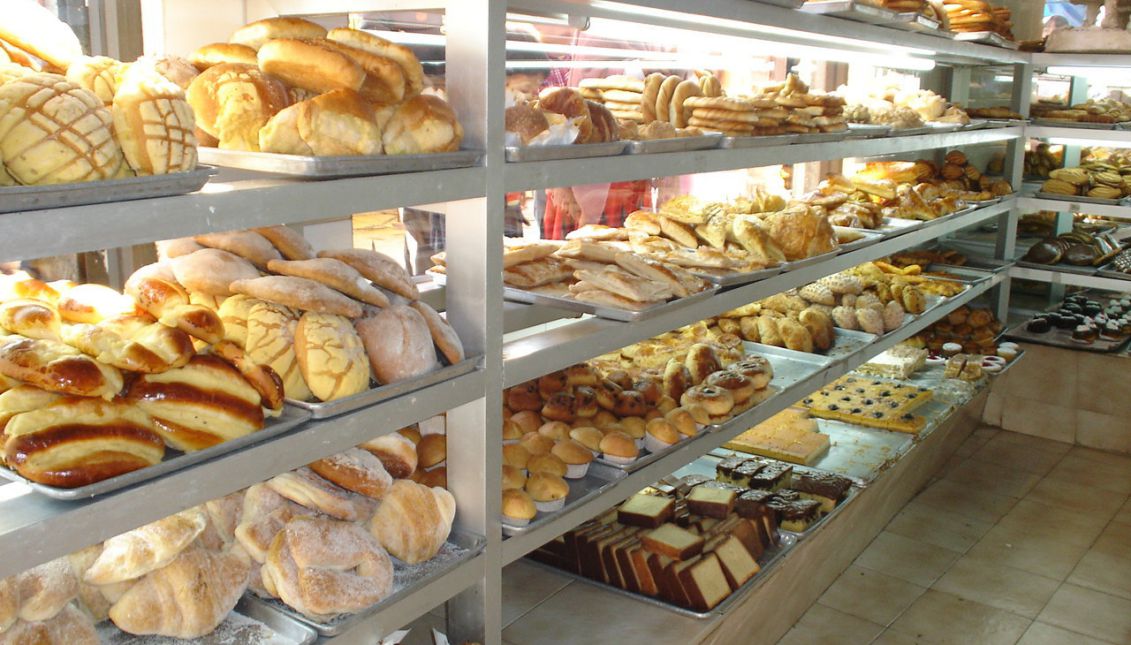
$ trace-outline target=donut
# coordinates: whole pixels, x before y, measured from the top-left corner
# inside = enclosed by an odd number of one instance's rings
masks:
[[[730,391],[735,405],[742,405],[752,398],[755,392],[755,388],[752,379],[741,373],[734,371],[718,371],[709,376],[706,382],[709,385],[722,387]]]
[[[730,413],[735,404],[733,396],[729,390],[718,386],[702,384],[688,389],[681,399],[682,406],[699,405],[712,417],[720,417]]]
[[[617,398],[623,389],[611,380],[605,379],[594,386],[594,390],[597,404],[603,409],[607,411],[611,411],[615,409]]]
[[[567,379],[564,371],[559,371],[541,376],[538,380],[538,392],[543,400],[549,399],[552,394],[566,389],[567,385]]]
[[[636,380],[633,389],[639,392],[643,395],[645,402],[649,405],[655,405],[664,394],[662,384],[659,380],[649,377],[643,377]]]
[[[647,406],[641,393],[634,390],[625,390],[618,395],[616,401],[613,411],[617,416],[622,418],[629,417],[643,417],[647,410]]]
[[[567,381],[567,385],[572,387],[581,386],[587,386],[592,387],[596,385],[600,379],[594,369],[587,364],[581,363],[567,367],[564,371]]]
[[[513,412],[528,410],[536,411],[541,409],[543,401],[536,381],[528,381],[508,389],[506,393],[506,405]]]
[[[541,410],[542,416],[548,419],[569,422],[573,421],[576,417],[576,402],[573,394],[567,391],[559,391],[551,395],[546,401]]]
[[[573,396],[574,398],[574,413],[577,418],[586,418],[593,417],[599,410],[596,393],[592,387],[586,386],[578,386],[574,388]]]
[[[754,355],[750,355],[741,361],[731,364],[728,368],[729,371],[737,372],[746,376],[751,380],[754,387],[757,390],[763,389],[769,385],[773,377],[773,369],[772,365],[766,358]]]

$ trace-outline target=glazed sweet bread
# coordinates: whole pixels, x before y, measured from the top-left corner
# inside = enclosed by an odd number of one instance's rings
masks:
[[[401,479],[409,477],[417,468],[418,460],[415,444],[409,439],[398,433],[390,433],[363,443],[359,447],[368,451],[378,458],[388,473],[395,479]]]
[[[203,532],[207,523],[207,516],[198,506],[184,511],[111,538],[104,543],[102,551],[85,572],[84,581],[90,584],[105,585],[136,579],[169,564]]]
[[[303,379],[318,400],[327,401],[343,398],[369,390],[371,368],[362,340],[349,320],[340,316],[310,312],[305,312],[295,328],[295,354]]]
[[[223,338],[225,331],[224,324],[217,313],[203,306],[192,304],[190,294],[176,282],[163,279],[159,277],[143,277],[127,283],[126,289],[140,308],[151,315],[164,325],[178,329],[209,344],[215,344]]]
[[[29,338],[49,340],[59,340],[62,322],[58,311],[51,305],[42,301],[30,299],[15,299],[0,303],[0,328],[12,334],[18,334]]]
[[[32,339],[13,334],[0,339],[0,374],[49,391],[88,397],[99,397],[109,400],[119,393],[123,384],[122,374],[115,368],[105,365],[58,341]]]
[[[448,538],[456,510],[454,497],[444,488],[430,488],[405,479],[399,479],[394,482],[369,523],[369,530],[391,555],[406,563],[412,564],[428,560],[435,556]]]
[[[298,517],[291,520],[274,539],[262,570],[264,586],[294,609],[313,619],[325,620],[337,615],[356,612],[378,603],[392,592],[393,570],[391,561],[379,542],[362,528],[353,523],[307,517]]]
[[[246,351],[249,357],[258,364],[270,366],[282,379],[286,396],[298,400],[309,400],[314,396],[305,381],[298,363],[295,348],[295,333],[299,317],[287,307],[254,299],[247,315]]]
[[[222,341],[213,346],[212,352],[237,369],[247,382],[260,395],[262,407],[277,413],[281,410],[285,400],[284,386],[281,377],[269,366],[256,364],[237,344],[227,341]]]
[[[110,318],[136,313],[136,305],[130,298],[109,287],[98,284],[83,284],[70,287],[60,292],[56,306],[64,322],[77,323],[97,323]]]
[[[353,521],[366,518],[373,506],[362,497],[340,487],[314,473],[310,468],[304,467],[278,475],[267,482],[267,486],[280,495],[302,506],[342,520]]]
[[[158,373],[185,366],[195,353],[191,338],[183,332],[157,323],[149,323],[141,317],[130,317],[106,322],[98,325],[82,324],[68,325],[63,331],[63,340],[68,344],[102,363],[119,369],[144,373]]]
[[[192,109],[187,102],[182,88],[159,74],[152,65],[138,62],[130,66],[113,97],[112,110],[115,134],[129,167],[138,175],[156,175],[190,171],[197,166],[197,142],[194,134],[195,122]]]

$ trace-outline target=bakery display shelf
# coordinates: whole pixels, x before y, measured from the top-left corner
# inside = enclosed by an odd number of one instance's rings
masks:
[[[774,368],[774,374],[772,384],[784,390],[790,390],[797,382],[807,379],[817,372],[828,369],[834,360],[827,355],[804,352],[747,341],[742,341],[746,354],[762,356],[769,359]]]
[[[977,130],[987,128],[992,126],[991,121],[986,119],[973,119],[968,123],[963,125],[962,130]]]
[[[279,600],[259,597],[248,591],[245,596],[246,603],[262,605],[268,611],[272,611],[312,628],[321,636],[339,636],[357,629],[360,625],[368,623],[366,631],[371,631],[375,623],[368,618],[378,614],[392,614],[385,608],[412,595],[419,588],[442,578],[482,552],[487,542],[484,537],[454,529],[436,555],[424,562],[413,564],[405,563],[390,556],[393,566],[393,588],[391,594],[374,606],[353,614],[342,615],[326,621],[313,620]],[[397,615],[394,622],[388,622],[382,626],[382,634],[403,625],[405,621]]]
[[[825,355],[835,362],[843,362],[876,340],[878,336],[863,331],[844,329],[837,326],[834,331],[834,343]],[[910,319],[905,316],[905,321]]]
[[[1025,134],[1027,138],[1045,139],[1054,138],[1092,140],[1110,143],[1116,142],[1123,143],[1131,143],[1131,131],[1114,129],[1114,124],[1086,124],[1062,121],[1041,123],[1039,119],[1034,119],[1032,124],[1025,127]],[[1107,126],[1103,128],[1087,127],[1091,125]]]
[[[796,543],[796,535],[780,530],[777,537],[778,543],[772,548],[766,549],[757,560],[760,568],[756,574],[712,609],[707,611],[699,611],[679,606],[666,601],[662,598],[634,592],[570,571],[558,568],[530,557],[525,561],[536,567],[619,596],[625,597],[682,616],[694,619],[710,619],[731,609],[744,597],[747,591],[760,583],[761,579],[768,575]]]
[[[30,186],[10,186],[0,187],[0,214],[19,211],[110,203],[170,196],[191,193],[201,189],[216,172],[214,168],[202,165],[191,171],[168,174],[142,176],[96,181]]]
[[[903,21],[899,13],[877,6],[853,0],[823,0],[821,1],[808,1],[801,7],[801,11],[821,15],[833,16],[839,18],[878,25],[894,25]]]
[[[1054,198],[1040,197],[1027,195],[1019,198],[1017,206],[1023,212],[1042,210],[1058,212],[1066,212],[1083,213],[1108,217],[1131,220],[1131,206],[1119,204],[1098,204],[1084,203],[1074,196],[1059,195]]]
[[[1033,126],[1045,126],[1063,128],[1111,131],[1117,129],[1117,123],[1100,123],[1077,121],[1065,119],[1045,118],[1036,117],[1032,119]]]
[[[536,334],[505,342],[503,347],[505,387],[509,387],[587,358],[611,351],[684,325],[708,318],[789,289],[799,287],[823,277],[865,262],[888,256],[895,252],[934,240],[944,234],[977,224],[1008,210],[1014,202],[1010,199],[945,222],[931,229],[920,229],[895,238],[887,239],[859,250],[832,257],[818,264],[783,273],[757,282],[721,291],[711,297],[630,325],[617,321],[588,317]]]
[[[994,270],[967,265],[959,266],[936,263],[932,263],[924,267],[924,273],[939,272],[949,274],[945,277],[931,276],[935,279],[963,283],[969,285],[976,284],[991,278]],[[1002,268],[1009,266],[1003,263]]]
[[[839,248],[822,254],[785,262],[780,265],[783,272],[789,272],[816,265],[840,254]]]
[[[805,2],[805,0],[753,0],[753,1],[775,6],[791,9],[799,9]]]
[[[1054,328],[1045,333],[1032,332],[1026,329],[1027,320],[1007,330],[1002,336],[1011,340],[1061,348],[1100,353],[1114,353],[1126,346],[1130,336],[1115,340],[1108,339],[1101,336],[1090,343],[1077,341],[1072,338],[1072,331]]]
[[[1006,38],[995,32],[984,31],[980,32],[960,32],[955,34],[954,39],[959,42],[966,42],[979,43],[1011,50],[1019,50],[1019,44]]]
[[[581,478],[568,480],[569,492],[565,500],[565,508],[575,507],[586,503],[600,495],[626,476],[627,471],[596,460],[591,463],[585,476]],[[532,531],[536,531],[553,520],[561,511],[555,511],[547,512],[539,511],[531,521],[524,525],[516,525],[503,522],[502,527],[502,534],[509,537],[522,535]]]
[[[797,134],[796,144],[823,143],[837,142],[846,140],[848,130],[844,130],[835,132],[824,132]]]
[[[788,145],[796,142],[800,135],[796,134],[782,134],[778,135],[754,136],[724,136],[721,141],[719,147],[725,149],[740,149],[771,146]]]
[[[1100,198],[1080,195],[1070,196],[1057,193],[1051,193],[1038,190],[1035,194],[1036,198],[1048,200],[1066,200],[1081,203],[1088,205],[1096,204],[1100,205],[1121,206],[1128,205],[1124,198],[1116,199]]]
[[[311,418],[310,412],[284,407],[279,417],[265,419],[263,428],[255,432],[217,444],[201,450],[188,453],[168,448],[162,461],[156,464],[86,485],[73,488],[64,488],[33,482],[5,466],[0,466],[0,477],[10,481],[23,483],[37,493],[58,500],[83,500],[115,492],[124,488],[137,486],[149,481],[222,455],[232,453],[276,437],[295,428]]]
[[[830,437],[830,447],[828,452],[811,465],[822,470],[856,478],[866,483],[870,483],[911,448],[915,441],[914,435],[866,427],[835,420],[817,419],[818,429]]]
[[[849,130],[848,137],[872,138],[888,136],[892,129],[890,125],[878,124],[850,123],[848,125]]]
[[[477,167],[423,173],[329,180],[316,182],[261,178],[239,178],[232,171],[222,172],[200,191],[183,195],[93,205],[19,211],[0,216],[0,257],[9,261],[120,247],[209,232],[347,218],[354,213],[484,196],[485,168]]]
[[[783,267],[781,264],[769,267],[753,271],[737,273],[730,273],[722,275],[692,271],[689,271],[698,277],[721,287],[730,287],[750,283],[777,275],[783,271]]]
[[[927,121],[926,126],[937,132],[954,132],[963,129],[963,124],[957,123]]]
[[[201,638],[190,640],[151,635],[133,635],[120,630],[109,621],[100,622],[95,626],[101,645],[187,645],[191,643],[199,645],[310,645],[318,639],[318,633],[312,627],[271,609],[260,603],[249,601],[246,597],[240,599],[235,608],[213,632]]]
[[[506,299],[522,303],[547,306],[578,313],[589,314],[600,318],[625,322],[637,322],[654,318],[678,309],[691,306],[708,299],[718,291],[718,287],[712,287],[686,297],[671,300],[653,305],[641,310],[631,310],[609,307],[565,297],[538,293],[504,285],[503,294]]]
[[[1081,53],[1058,52],[1054,53],[1035,52],[1030,55],[1030,61],[1034,67],[1043,68],[1048,66],[1101,67],[1131,68],[1131,54],[1117,54],[1097,52]]]
[[[1010,278],[1070,286],[1101,289],[1119,292],[1129,292],[1128,283],[1125,279],[1094,275],[1084,275],[1059,271],[1049,267],[1037,268],[1022,266],[1012,266],[1008,273]]]
[[[514,191],[613,181],[623,181],[776,165],[906,153],[938,148],[949,148],[1016,139],[1024,135],[1021,127],[938,133],[931,128],[924,129],[921,134],[898,136],[894,129],[890,136],[865,139],[856,138],[818,143],[799,143],[771,145],[758,145],[765,142],[750,141],[756,147],[744,148],[727,148],[646,155],[597,156],[580,163],[565,159],[506,164],[504,168],[505,190]],[[763,137],[747,137],[742,139],[758,140]],[[830,133],[841,137],[847,133]]]
[[[1064,263],[1060,263],[1052,265],[1036,263],[1020,259],[1015,262],[1017,266],[1043,270],[1051,270],[1064,273],[1070,273],[1089,276],[1097,274],[1097,267],[1093,266],[1080,266]]]
[[[367,408],[324,421],[312,421],[268,441],[236,450],[117,492],[88,499],[68,501],[49,499],[16,482],[0,487],[0,553],[21,553],[21,558],[0,560],[0,577],[5,577],[200,503],[214,499],[363,442],[478,399],[486,389],[482,370],[476,371]]]
[[[932,228],[938,226],[956,218],[959,218],[973,211],[997,203],[1001,200],[987,200],[986,202],[969,204],[954,212],[931,219],[923,220],[923,228]]]
[[[901,137],[914,136],[933,133],[938,133],[939,131],[928,125],[922,125],[924,126],[901,128],[892,128],[889,136],[894,137]]]
[[[719,146],[723,138],[722,133],[708,133],[701,136],[628,141],[625,150],[625,154],[649,154],[690,151],[715,148]]]
[[[882,226],[874,230],[882,234],[885,238],[898,236],[921,228],[927,223],[923,220],[898,218],[885,216],[882,221]]]
[[[312,419],[326,419],[374,405],[386,400],[396,397],[467,374],[475,370],[481,365],[482,357],[478,356],[468,358],[456,364],[444,366],[437,370],[417,377],[380,386],[352,396],[325,402],[310,402],[287,398],[287,403],[292,406],[307,411]]]
[[[886,237],[881,233],[866,229],[853,229],[845,227],[834,227],[834,229],[843,229],[847,231],[853,231],[854,234],[860,234],[860,238],[851,242],[839,244],[838,253],[845,253],[857,250],[878,242]]]
[[[943,38],[953,38],[953,32],[942,30],[940,22],[917,12],[902,12],[897,15],[897,20],[890,25],[894,28],[916,32]]]
[[[598,143],[536,146],[511,146],[506,148],[505,155],[507,162],[518,163],[554,160],[566,160],[595,157],[612,156],[622,154],[628,145],[628,141],[612,141]]]
[[[225,167],[287,176],[292,178],[322,179],[414,173],[472,167],[482,164],[484,152],[474,150],[462,150],[451,152],[425,154],[385,155],[310,156],[201,147],[198,152],[203,162]]]
[[[765,420],[850,370],[854,369],[876,355],[917,334],[955,309],[985,293],[1004,279],[1005,275],[997,275],[991,280],[975,286],[954,298],[946,300],[929,315],[919,316],[904,326],[878,339],[840,362],[834,362],[784,388],[778,396],[754,408],[743,424],[725,427],[715,432],[701,434],[675,445],[671,452],[643,468],[609,484],[601,493],[574,504],[567,503],[562,510],[552,514],[544,521],[536,520],[539,524],[509,538],[502,544],[502,561],[504,565],[514,561],[548,541],[620,502],[645,487],[731,440],[749,428]],[[585,355],[596,355],[596,351],[575,351],[570,365]],[[549,367],[538,373],[545,373],[557,368]]]
[[[1131,280],[1131,273],[1125,273],[1117,270],[1114,265],[1114,261],[1103,265],[1095,272],[1097,276],[1119,280]]]

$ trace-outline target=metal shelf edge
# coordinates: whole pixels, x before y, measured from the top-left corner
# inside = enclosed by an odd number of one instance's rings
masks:
[[[1014,266],[1009,269],[1010,277],[1014,279],[1030,280],[1047,283],[1107,290],[1117,292],[1131,292],[1131,281],[1094,275],[1087,275],[1047,269],[1038,269],[1030,267]]]

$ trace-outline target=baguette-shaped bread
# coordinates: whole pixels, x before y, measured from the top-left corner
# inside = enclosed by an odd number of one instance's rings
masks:
[[[235,553],[222,553],[194,547],[183,552],[168,565],[149,574],[128,590],[110,609],[110,618],[121,630],[134,634],[154,634],[183,639],[198,638],[214,631],[234,607],[248,584],[249,564]]]
[[[207,523],[207,516],[199,507],[195,507],[111,538],[104,543],[102,551],[85,572],[83,581],[97,585],[106,585],[139,578],[170,563],[202,533]]]
[[[446,490],[438,487],[430,488],[405,479],[401,479],[394,482],[369,523],[369,530],[392,555],[402,561],[411,564],[426,561],[435,556],[449,535],[456,510],[454,497]]]
[[[0,339],[0,374],[50,391],[81,396],[111,399],[122,389],[123,376],[117,369],[99,362],[60,342],[48,340],[32,339],[13,334]]]

